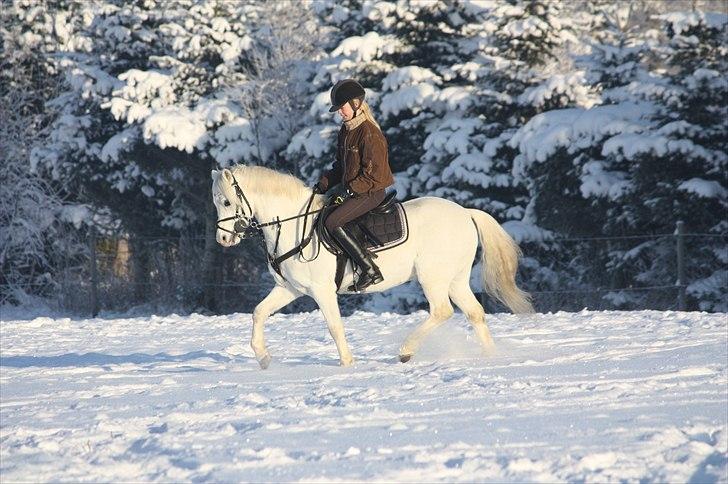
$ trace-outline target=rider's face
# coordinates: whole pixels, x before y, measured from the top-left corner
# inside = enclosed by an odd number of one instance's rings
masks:
[[[348,102],[341,106],[341,107],[337,112],[341,117],[343,121],[346,121],[351,120],[354,114],[353,110],[350,104]]]

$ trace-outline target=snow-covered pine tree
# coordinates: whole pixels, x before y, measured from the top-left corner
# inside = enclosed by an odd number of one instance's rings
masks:
[[[459,1],[455,2],[409,2],[407,10],[395,10],[386,22],[392,24],[391,32],[398,40],[399,46],[387,59],[396,67],[382,79],[380,108],[387,127],[387,135],[391,138],[390,151],[395,171],[402,172],[399,181],[407,196],[420,196],[429,192],[424,186],[431,177],[413,177],[415,168],[434,155],[428,153],[431,149],[448,151],[452,154],[461,154],[473,120],[465,119],[445,131],[459,131],[455,136],[449,136],[450,143],[442,137],[437,140],[429,138],[440,124],[452,122],[466,113],[467,108],[475,104],[472,84],[451,74],[453,66],[468,62],[486,27],[486,10],[478,2]]]
[[[55,103],[67,112],[57,121],[52,145],[36,151],[37,165],[60,177],[62,172],[74,173],[76,179],[96,181],[127,197],[137,195],[150,199],[149,208],[161,221],[162,226],[179,229],[199,221],[200,215],[197,185],[207,186],[211,163],[224,166],[235,162],[268,163],[288,131],[266,119],[274,98],[288,119],[296,119],[294,105],[279,86],[269,92],[260,88],[266,74],[270,85],[287,77],[289,72],[279,69],[292,60],[290,50],[302,51],[295,41],[285,46],[266,15],[275,10],[282,17],[280,5],[244,4],[223,1],[195,2],[150,2],[138,5],[99,4],[82,33],[84,48],[72,50],[58,63],[68,71],[70,90]],[[257,45],[251,36],[254,32],[261,45]]]
[[[689,238],[688,270],[690,307],[704,310],[725,311],[728,307],[728,256],[725,237],[728,227],[725,216],[728,210],[728,83],[728,14],[688,11],[660,15],[669,41],[658,49],[657,54],[664,64],[658,67],[670,84],[652,96],[658,107],[653,119],[654,127],[638,137],[624,135],[605,144],[604,151],[629,161],[631,183],[620,218],[611,220],[610,229],[616,226],[627,230],[652,233],[673,233],[677,219],[684,221],[688,232],[709,235]],[[636,245],[618,256],[613,265],[628,266],[633,284],[650,286],[670,284],[676,280],[674,239],[669,237]],[[673,300],[674,293],[665,297]]]
[[[24,1],[7,6],[0,11],[0,37],[3,47],[0,51],[0,164],[0,277],[0,305],[7,303],[25,303],[35,296],[58,295],[61,282],[59,269],[70,261],[76,263],[85,250],[72,226],[79,228],[86,208],[64,200],[65,195],[58,185],[46,180],[31,170],[29,146],[43,141],[44,130],[53,115],[45,110],[45,102],[57,92],[60,83],[57,73],[46,57],[56,46],[48,40],[56,32],[66,34],[66,40],[71,39],[62,20],[55,19],[40,3]]]
[[[542,227],[561,240],[539,246],[539,258],[543,266],[530,276],[539,288],[556,291],[622,286],[603,270],[608,261],[606,252],[598,240],[580,241],[572,238],[601,236],[609,207],[607,201],[619,195],[626,174],[624,165],[600,155],[600,146],[604,139],[622,130],[639,129],[647,108],[642,109],[629,103],[619,107],[596,107],[588,109],[590,103],[575,103],[576,107],[569,109],[552,109],[534,117],[512,140],[512,146],[521,145],[514,171],[528,181],[531,193],[529,215]],[[579,2],[566,7],[574,20],[574,31],[581,43],[581,48],[574,56],[574,65],[582,72],[593,93],[600,96],[599,103],[609,104],[632,100],[634,90],[654,85],[641,63],[648,46],[636,18],[644,17],[642,9],[631,5],[608,2]],[[597,306],[602,304],[598,296],[587,300],[580,297],[574,308],[587,304]],[[568,305],[567,299],[555,297],[554,301]]]
[[[665,17],[674,23],[696,29],[688,43],[668,29],[671,40],[668,45],[652,44],[648,59],[653,63],[657,53],[663,56],[663,63],[647,73],[648,61],[624,70],[635,74],[604,89],[611,104],[592,108],[556,110],[536,116],[511,141],[520,150],[515,169],[529,173],[544,171],[558,159],[574,167],[562,173],[562,182],[571,185],[570,193],[554,191],[553,199],[538,209],[537,213],[548,214],[551,207],[589,204],[572,215],[589,214],[585,218],[593,227],[593,232],[577,232],[571,219],[539,217],[556,230],[568,235],[613,236],[672,233],[677,218],[683,217],[695,224],[694,232],[724,232],[714,214],[725,210],[725,173],[725,124],[720,99],[725,99],[725,83],[719,81],[727,66],[719,62],[725,30],[707,27],[706,18],[716,25],[721,17],[694,12],[690,14],[671,14]],[[632,239],[604,242],[600,248],[595,240],[570,252],[579,265],[573,266],[574,281],[585,286],[632,287],[638,290],[609,292],[605,298],[618,307],[668,307],[675,304],[675,291],[639,291],[645,287],[671,285],[675,279],[675,240],[669,237],[659,240]],[[692,293],[702,295],[701,308],[714,309],[720,294],[720,278],[724,276],[725,256],[720,245],[712,245],[709,237],[695,252]],[[591,265],[601,270],[583,271]]]
[[[485,102],[486,116],[495,123],[486,142],[497,173],[503,178],[513,174],[513,161],[516,154],[508,142],[517,129],[538,113],[570,106],[589,107],[598,101],[586,84],[583,72],[575,68],[570,52],[580,49],[571,18],[561,5],[555,2],[519,2],[512,5],[503,5],[494,12],[501,22],[493,35],[495,44],[487,52],[495,69],[482,85],[485,93],[492,92],[492,102]],[[548,197],[551,193],[542,189],[535,177],[554,175],[560,170],[550,165],[544,174],[529,173],[526,178],[513,177],[500,193],[496,191],[504,205],[517,211],[509,218],[522,221],[527,225],[540,223],[542,214],[530,213],[538,204],[539,197]],[[523,206],[526,200],[530,207]],[[524,193],[524,185],[528,192]]]
[[[589,50],[576,59],[576,63],[586,71],[587,81],[600,93],[602,104],[610,104],[633,100],[636,85],[645,82],[650,83],[646,62],[652,48],[658,41],[659,31],[655,29],[660,25],[649,17],[657,13],[652,8],[654,4],[634,2],[626,3],[603,1],[584,2],[578,5],[582,12],[579,30]],[[629,89],[631,83],[636,83]]]
[[[410,47],[407,55],[412,63],[412,53],[419,53],[416,64],[398,68],[385,78],[383,87],[387,93],[382,96],[383,110],[388,113],[393,125],[390,129],[401,146],[402,158],[407,160],[400,180],[408,196],[435,195],[473,206],[473,195],[467,186],[451,179],[452,184],[442,180],[451,174],[443,173],[454,160],[465,164],[475,161],[478,140],[473,139],[482,128],[484,120],[475,113],[479,102],[473,76],[458,72],[459,67],[472,68],[475,53],[482,44],[490,26],[487,17],[488,10],[470,2],[462,2],[449,8],[441,3],[422,19],[415,30],[406,35],[411,45],[416,45],[419,38],[431,40],[429,44],[423,43],[422,48]],[[406,24],[399,31],[404,31]]]

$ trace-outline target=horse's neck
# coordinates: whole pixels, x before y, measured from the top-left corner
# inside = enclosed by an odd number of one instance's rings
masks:
[[[254,210],[256,219],[261,223],[269,222],[277,218],[283,219],[303,213],[306,207],[307,199],[303,200],[294,200],[279,196],[270,195],[266,196],[256,196],[254,203],[255,207]]]
[[[256,197],[255,204],[255,216],[259,223],[268,223],[277,219],[281,220],[303,214],[306,210],[310,194],[302,199],[290,199],[278,196]],[[280,227],[279,252],[283,249],[287,250],[299,242],[308,234],[303,234],[301,229],[304,217],[282,223]],[[263,233],[270,251],[272,250],[278,237],[278,229],[275,224],[263,228]],[[312,226],[312,216],[309,216],[307,227]],[[314,210],[318,204],[314,203],[309,210]],[[309,232],[309,227],[305,231]]]

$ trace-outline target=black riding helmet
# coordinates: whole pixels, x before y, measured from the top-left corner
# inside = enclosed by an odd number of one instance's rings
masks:
[[[331,106],[328,112],[337,112],[345,103],[350,102],[355,99],[363,100],[365,96],[365,90],[358,82],[353,79],[345,79],[337,82],[333,87],[331,91]],[[356,113],[353,105],[352,107]]]

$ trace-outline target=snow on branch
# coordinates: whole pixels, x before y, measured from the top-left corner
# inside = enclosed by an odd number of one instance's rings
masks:
[[[599,106],[589,109],[575,108],[549,111],[535,116],[524,126],[518,130],[509,142],[510,146],[520,151],[518,172],[522,170],[525,164],[543,162],[561,148],[565,148],[571,152],[593,146],[606,137],[624,133],[642,132],[649,125],[648,118],[655,112],[655,106],[648,103],[623,103],[618,105]]]

